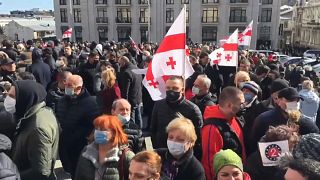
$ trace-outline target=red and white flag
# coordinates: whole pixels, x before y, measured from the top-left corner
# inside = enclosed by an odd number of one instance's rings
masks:
[[[139,55],[141,52],[142,54],[142,52],[138,46],[132,38],[133,37],[129,36],[131,42],[131,46],[136,50],[137,55]]]
[[[253,22],[252,20],[250,23],[243,32],[239,34],[238,41],[239,41],[239,45],[248,46],[250,46],[252,34],[252,30]]]
[[[236,67],[238,64],[238,28],[226,41],[221,48],[214,51],[209,55],[210,60],[211,58],[211,63],[212,65],[217,64],[220,66],[232,66]]]
[[[63,32],[62,39],[67,38],[71,38],[72,36],[72,28],[67,29],[64,33]]]
[[[184,7],[174,22],[164,38],[152,60],[149,64],[147,72],[145,77],[143,81],[143,84],[147,89],[153,100],[156,101],[165,98],[165,82],[170,76],[174,75],[183,76],[185,79],[192,75],[194,71],[187,55],[186,44],[186,7]]]

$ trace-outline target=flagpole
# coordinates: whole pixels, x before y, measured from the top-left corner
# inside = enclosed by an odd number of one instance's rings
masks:
[[[184,92],[185,90],[184,95],[186,92],[186,82],[185,75],[186,71],[185,73],[186,67],[186,59],[187,61],[186,56],[186,48],[185,49],[184,56],[183,60],[184,58],[183,69],[182,73],[183,71],[184,86]],[[183,7],[184,15],[184,34],[185,32],[184,44],[186,47],[186,5],[185,3]]]
[[[237,52],[238,50],[237,55],[236,62],[237,60],[236,65],[236,70],[235,75],[238,71],[239,61],[239,42],[238,44],[238,48]],[[237,31],[239,34],[238,28]],[[237,37],[237,39],[238,39],[238,38]]]

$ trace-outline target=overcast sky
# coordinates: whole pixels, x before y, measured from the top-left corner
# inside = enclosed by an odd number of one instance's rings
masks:
[[[1,14],[5,13],[9,14],[10,11],[15,10],[28,10],[34,8],[38,8],[48,10],[53,10],[53,0],[0,0],[1,3],[0,8],[0,12]]]

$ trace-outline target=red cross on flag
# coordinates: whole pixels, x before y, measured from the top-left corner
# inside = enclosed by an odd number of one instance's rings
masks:
[[[160,100],[166,97],[166,93],[165,86],[165,82],[170,76],[174,75],[183,76],[185,79],[192,75],[194,71],[188,57],[189,55],[186,46],[186,5],[184,7],[174,22],[164,38],[152,60],[149,64],[147,72],[145,77],[143,81],[143,84],[146,88],[154,101]]]
[[[72,34],[72,28],[67,29],[64,33],[63,32],[62,39],[67,38],[71,38]]]
[[[237,62],[238,56],[238,28],[226,41],[221,48],[214,51],[209,55],[210,60],[211,58],[211,63],[212,65],[217,64],[220,66],[235,66],[235,68],[238,64],[238,60]]]
[[[253,22],[252,20],[250,23],[243,32],[239,34],[239,45],[248,46],[250,46],[252,34],[252,30]]]

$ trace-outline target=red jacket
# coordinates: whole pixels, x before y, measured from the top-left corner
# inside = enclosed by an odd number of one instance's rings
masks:
[[[202,137],[202,161],[201,161],[204,168],[207,180],[213,180],[214,175],[213,168],[213,158],[216,153],[220,151],[223,147],[223,139],[217,127],[213,125],[208,125],[203,127],[201,131]],[[246,155],[244,143],[244,137],[243,132],[241,126],[235,118],[230,119],[232,120],[228,120],[228,122],[230,126],[237,135],[239,139],[242,146],[242,160],[246,160]],[[209,118],[215,118],[226,119],[224,115],[220,110],[218,105],[215,105],[211,106],[207,106],[204,113],[204,121]]]

